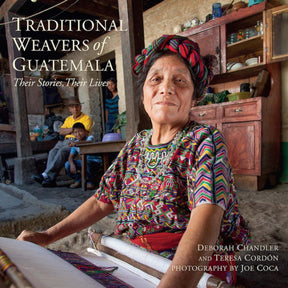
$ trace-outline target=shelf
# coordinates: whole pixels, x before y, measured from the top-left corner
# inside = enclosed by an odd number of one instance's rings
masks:
[[[261,69],[263,69],[264,65],[264,63],[260,63],[258,64],[252,65],[241,67],[241,68],[225,72],[228,74],[231,74],[232,73],[244,71],[245,73],[249,74],[249,70],[254,71],[254,70],[258,70],[260,66]],[[248,73],[247,72],[248,69]]]
[[[7,124],[2,124],[1,122],[0,127],[0,131],[4,131],[15,132],[16,130],[15,125]]]
[[[258,4],[248,7],[242,8],[237,11],[234,11],[224,16],[217,18],[214,19],[202,24],[195,27],[190,28],[183,32],[179,33],[179,35],[186,36],[190,36],[194,34],[199,33],[216,26],[229,24],[233,22],[233,24],[231,28],[235,29],[237,21],[239,23],[244,21],[247,28],[249,27],[250,23],[246,23],[246,22],[248,18],[250,22],[252,22],[250,19],[254,17],[258,14],[262,16],[262,12],[270,5],[265,1]],[[243,25],[239,24],[239,29],[243,29]],[[228,31],[229,29],[229,25],[227,25],[228,27]],[[252,21],[254,22],[255,20]]]
[[[263,21],[263,12],[259,12],[261,13],[251,15],[251,16],[240,19],[236,21],[232,21],[234,22],[230,24],[232,25],[227,25],[227,33],[230,34],[234,32],[236,32],[240,30],[245,30],[246,28],[250,28],[255,26],[258,20],[259,21]]]
[[[266,66],[262,63],[254,65],[248,66],[247,66],[237,69],[238,70],[229,71],[220,75],[215,75],[211,83],[211,85],[215,84],[228,82],[237,80],[250,77],[257,76],[265,67]]]
[[[244,50],[246,55],[252,53],[256,51],[263,50],[263,35],[258,35],[250,38],[246,39],[227,45],[226,55],[227,59],[236,57],[242,54]]]

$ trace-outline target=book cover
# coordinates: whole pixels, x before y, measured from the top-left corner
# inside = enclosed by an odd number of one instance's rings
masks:
[[[29,132],[36,125],[43,126],[45,109],[67,116],[66,112],[62,105],[70,97],[78,96],[83,103],[83,110],[93,117],[95,138],[100,141],[105,130],[104,104],[107,81],[111,76],[117,79],[120,98],[120,111],[128,110],[130,104],[125,97],[125,72],[128,68],[123,66],[123,49],[130,43],[121,43],[121,33],[129,33],[129,28],[119,16],[119,6],[118,1],[109,0],[101,1],[72,0],[60,1],[49,0],[27,1],[7,1],[3,1],[0,10],[2,19],[0,28],[1,36],[1,76],[0,97],[2,104],[0,118],[3,124],[21,126],[20,130]],[[233,268],[239,276],[239,287],[268,288],[284,288],[287,284],[288,253],[287,248],[287,185],[283,184],[263,191],[238,191],[240,211],[248,222],[252,232],[252,244],[244,247],[235,257],[236,264]],[[173,34],[173,27],[178,27],[197,16],[204,19],[204,15],[210,14],[212,2],[206,7],[196,1],[166,1],[143,1],[147,7],[144,13],[145,35],[145,44],[164,34]],[[12,89],[25,90],[26,98],[24,102],[12,102]],[[26,105],[28,122],[17,120],[21,115],[21,105]],[[199,245],[199,250],[212,249],[217,251],[218,247],[207,247]],[[287,65],[283,64],[283,75],[287,74]],[[190,267],[177,267],[181,269],[193,269]],[[182,32],[189,36],[189,29]],[[20,100],[24,94],[17,94]],[[287,136],[284,128],[284,140]],[[207,30],[209,25],[204,23]],[[211,121],[215,124],[214,117]],[[6,134],[1,130],[1,135]]]

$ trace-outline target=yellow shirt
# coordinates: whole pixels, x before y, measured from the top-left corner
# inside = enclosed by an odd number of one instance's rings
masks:
[[[80,116],[75,119],[74,119],[72,115],[67,117],[64,122],[61,128],[72,128],[75,123],[79,122],[83,124],[85,128],[89,133],[90,135],[93,123],[92,119],[87,115],[82,112],[81,112]],[[65,137],[65,139],[67,138],[76,137],[72,134],[67,134]]]

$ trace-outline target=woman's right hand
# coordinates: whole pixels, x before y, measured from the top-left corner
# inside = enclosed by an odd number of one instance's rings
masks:
[[[27,230],[23,230],[19,236],[18,235],[17,240],[26,241],[32,242],[39,245],[43,247],[48,245],[50,243],[48,234],[45,232],[35,232]]]

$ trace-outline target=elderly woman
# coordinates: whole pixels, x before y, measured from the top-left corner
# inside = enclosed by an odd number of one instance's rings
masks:
[[[233,256],[238,244],[248,244],[250,236],[247,226],[239,213],[231,169],[227,157],[227,150],[224,139],[220,132],[211,126],[200,124],[190,120],[189,113],[194,101],[199,99],[208,83],[211,75],[200,54],[198,45],[187,38],[172,35],[160,37],[138,55],[133,70],[139,79],[138,83],[141,91],[144,107],[151,120],[153,129],[140,132],[131,139],[122,150],[115,161],[104,175],[96,193],[67,218],[44,232],[23,231],[19,238],[37,243],[43,246],[91,225],[114,210],[118,212],[117,219],[116,234],[122,234],[129,238],[132,242],[173,260],[170,268],[161,280],[159,287],[196,287],[203,272],[203,267],[209,265],[211,273],[230,283],[235,281],[235,275],[229,272],[229,266],[235,260]],[[191,265],[200,269],[186,270],[173,269],[177,265]]]

